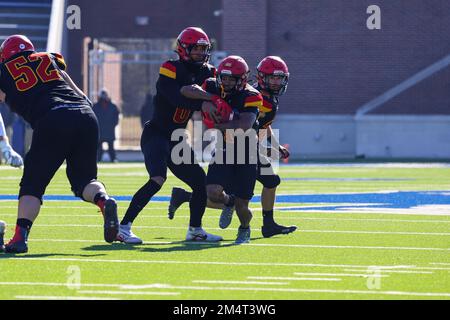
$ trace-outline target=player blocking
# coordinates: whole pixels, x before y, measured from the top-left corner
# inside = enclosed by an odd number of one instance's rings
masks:
[[[92,110],[90,101],[74,83],[66,72],[66,65],[63,57],[58,53],[36,52],[31,41],[23,35],[14,35],[7,38],[0,47],[0,96],[4,96],[12,111],[23,117],[33,128],[32,144],[24,162],[24,169],[20,185],[17,223],[14,236],[5,246],[5,253],[24,253],[28,251],[28,239],[31,228],[39,213],[46,188],[61,165],[66,161],[67,165],[66,173],[73,192],[76,196],[99,207],[104,217],[104,239],[108,242],[114,242],[118,232],[117,204],[115,200],[109,197],[103,184],[97,180],[97,145],[99,133],[98,122]]]

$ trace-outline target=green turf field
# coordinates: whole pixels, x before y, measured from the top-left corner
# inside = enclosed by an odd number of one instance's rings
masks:
[[[34,226],[29,241],[29,253],[25,255],[0,255],[0,299],[63,299],[67,298],[104,299],[340,299],[450,299],[450,190],[450,165],[375,164],[350,166],[328,165],[289,166],[281,168],[280,175],[284,179],[278,193],[284,195],[276,205],[275,218],[282,224],[296,224],[300,230],[290,235],[263,239],[260,230],[262,219],[258,203],[253,203],[252,240],[248,245],[233,246],[238,224],[236,215],[229,229],[221,230],[218,226],[219,211],[208,208],[203,219],[205,230],[222,235],[225,240],[220,244],[193,244],[184,242],[189,217],[188,206],[184,205],[172,221],[167,219],[167,201],[151,202],[135,222],[134,232],[143,238],[146,243],[134,247],[117,243],[112,245],[103,242],[101,216],[94,206],[78,201],[46,201]],[[130,196],[148,179],[143,164],[101,165],[98,175],[113,196]],[[17,194],[21,171],[2,166],[0,170],[0,196]],[[0,219],[8,223],[6,238],[11,238],[16,216],[16,200],[0,200]],[[64,171],[60,170],[47,191],[47,195],[71,195]],[[172,176],[157,196],[168,196],[173,185],[184,186]],[[129,202],[119,201],[119,214],[121,219]],[[260,194],[261,186],[257,185],[255,196]]]

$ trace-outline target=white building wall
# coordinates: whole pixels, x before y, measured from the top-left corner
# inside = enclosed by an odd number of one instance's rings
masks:
[[[349,115],[340,116],[338,115],[306,115],[282,114],[277,116],[276,120],[272,127],[280,130],[280,144],[288,144],[293,158],[316,158],[339,157],[354,157],[355,153],[355,128],[354,117]]]
[[[373,157],[412,158],[436,158],[434,159],[450,158],[450,116],[417,116],[399,115],[395,116],[389,115],[369,115],[357,119],[356,124],[356,153],[359,155],[364,155],[369,158]]]
[[[358,155],[363,155],[367,158],[417,158],[450,159],[450,116],[370,115],[355,119],[355,117],[350,115],[339,116],[331,115],[299,115],[283,114],[278,116],[272,127],[280,130],[280,144],[289,144],[292,158],[352,158]]]

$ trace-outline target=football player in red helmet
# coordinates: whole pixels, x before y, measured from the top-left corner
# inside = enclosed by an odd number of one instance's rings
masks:
[[[246,144],[243,150],[239,149],[235,140],[239,133],[235,131],[235,137],[230,139],[223,138],[216,146],[214,159],[209,166],[207,177],[208,206],[214,208],[220,208],[232,214],[235,207],[241,223],[236,240],[237,244],[250,242],[250,223],[252,215],[248,205],[252,197],[256,179],[256,163],[251,162],[252,144]],[[190,98],[203,100],[210,95],[219,96],[229,105],[233,108],[233,120],[216,122],[213,126],[223,132],[227,129],[242,129],[243,133],[255,126],[258,110],[262,103],[262,96],[258,91],[248,84],[249,68],[244,59],[238,56],[228,56],[219,65],[216,78],[207,79],[202,86],[189,86],[181,89],[182,94]],[[173,188],[169,209],[169,217],[173,217],[175,210],[190,197],[190,193],[180,188]],[[226,154],[227,149],[234,149],[235,160],[230,164]],[[228,194],[225,189],[232,186],[232,194]],[[236,156],[246,160],[242,163],[237,161]],[[227,158],[226,164],[219,160]],[[222,221],[218,224],[222,226]]]
[[[6,95],[6,102],[12,110],[24,118],[33,127],[33,136],[30,149],[25,160],[23,174],[20,185],[17,223],[14,236],[5,247],[7,253],[24,253],[28,251],[28,236],[33,223],[38,216],[46,188],[56,172],[65,160],[67,164],[67,174],[72,190],[76,196],[99,207],[104,217],[104,237],[106,242],[113,242],[119,230],[116,201],[107,195],[104,185],[97,180],[97,160],[98,122],[91,108],[91,104],[84,94],[73,82],[65,71],[66,67],[64,59],[59,53],[36,52],[32,43],[25,35],[14,35],[7,38],[0,47],[0,96]]]
[[[180,58],[180,60],[199,66],[209,62],[210,55],[211,49],[211,44],[209,38],[205,32],[201,28],[195,27],[188,27],[181,32],[177,38],[177,47],[176,51]]]
[[[183,150],[188,150],[190,162],[179,161],[172,158],[172,151],[180,142],[172,140],[173,133],[183,132],[194,111],[208,111],[203,107],[204,101],[210,101],[211,97],[197,100],[187,98],[181,94],[180,89],[185,86],[200,85],[207,79],[215,76],[215,68],[208,63],[211,47],[209,38],[201,28],[190,27],[183,30],[177,38],[177,48],[178,60],[169,60],[162,63],[156,85],[156,95],[154,99],[154,111],[152,119],[145,124],[141,139],[141,148],[144,155],[146,167],[149,174],[149,179],[134,195],[121,223],[117,240],[129,244],[139,244],[143,241],[132,232],[131,228],[134,221],[151,199],[161,188],[166,181],[168,168],[178,178],[187,184],[192,190],[193,197],[187,200],[190,204],[190,220],[185,240],[190,241],[217,242],[222,240],[221,236],[208,233],[202,228],[202,218],[205,211],[207,199],[205,182],[206,178],[205,172],[195,160],[195,154],[189,145]]]
[[[260,133],[265,129],[267,134],[271,139],[272,145],[279,145],[280,158],[284,159],[289,157],[289,151],[278,143],[274,137],[271,125],[274,120],[278,110],[279,100],[279,96],[286,92],[289,79],[289,73],[287,64],[279,56],[268,56],[261,60],[257,67],[257,88],[263,96],[264,101],[259,114],[258,122]],[[279,234],[287,234],[295,231],[297,226],[285,226],[279,225],[274,221],[273,212],[276,194],[276,189],[281,181],[280,177],[274,173],[270,163],[267,158],[261,164],[261,160],[264,156],[260,155],[258,166],[258,174],[257,179],[263,186],[261,197],[263,220],[262,233],[264,237],[270,237]],[[260,172],[264,170],[264,175]]]

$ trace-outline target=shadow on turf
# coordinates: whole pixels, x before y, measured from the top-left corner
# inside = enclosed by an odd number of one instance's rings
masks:
[[[227,243],[210,243],[198,242],[178,241],[174,241],[169,243],[146,243],[139,245],[129,245],[121,243],[115,243],[111,245],[94,245],[80,249],[88,251],[108,251],[129,250],[145,252],[163,252],[186,251],[196,251],[210,249],[230,247],[236,246],[235,242]],[[254,238],[251,240],[257,240],[262,238]]]
[[[105,256],[107,254],[20,254],[6,253],[2,253],[4,254],[0,254],[0,260],[2,259],[15,258],[24,258],[22,259],[31,258],[36,258],[55,257],[59,256],[68,257],[85,257],[89,258],[101,256]]]

